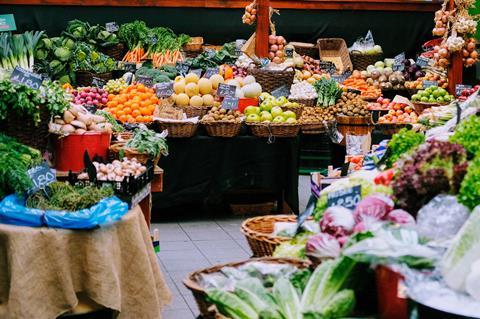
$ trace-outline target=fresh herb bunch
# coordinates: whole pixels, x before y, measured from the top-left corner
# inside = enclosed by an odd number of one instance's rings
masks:
[[[26,207],[44,210],[57,210],[76,211],[91,207],[103,199],[114,195],[113,188],[109,187],[83,186],[73,186],[66,182],[54,182],[49,185],[49,197],[47,198],[43,190],[38,191],[27,198]]]
[[[477,206],[480,205],[480,157],[476,157],[473,161],[470,162],[467,172],[461,184],[460,190],[458,196],[458,201],[472,210]]]
[[[70,103],[71,97],[61,86],[58,82],[44,81],[42,85],[41,89],[45,97],[46,102],[46,106],[48,110],[50,115],[54,116],[56,115],[63,116],[64,112],[70,107]]]
[[[5,120],[12,110],[19,116],[25,116],[33,119],[34,123],[37,124],[40,122],[40,105],[44,104],[45,101],[39,90],[35,90],[23,84],[15,84],[8,80],[0,81],[0,120]]]
[[[126,143],[125,147],[128,148],[135,149],[142,153],[146,153],[150,155],[154,158],[158,157],[160,154],[166,156],[168,155],[168,146],[164,137],[160,134],[148,129],[145,127],[140,127],[134,131],[133,137]]]
[[[37,150],[33,149],[18,142],[14,139],[0,133],[0,199],[12,193],[22,194],[33,185],[27,173],[28,169],[34,166],[39,165],[42,161],[41,153]]]
[[[392,183],[392,187],[396,203],[399,207],[408,211],[416,215],[417,211],[437,195],[442,193],[457,194],[468,167],[467,154],[464,148],[460,145],[442,141],[432,140],[418,147],[412,155],[400,160],[398,168],[399,170]]]
[[[314,83],[313,86],[316,91],[318,96],[317,103],[318,106],[326,107],[335,105],[338,98],[341,98],[342,90],[335,80],[331,79],[322,78]]]
[[[128,23],[123,24],[119,27],[118,36],[121,42],[127,44],[128,49],[132,50],[138,47],[142,47],[146,42],[149,30],[144,21],[135,20],[135,21]]]
[[[210,57],[209,52],[205,52],[192,59],[186,60],[191,63],[191,67],[194,69],[201,69],[205,70],[208,67],[215,67],[219,65],[226,64],[234,64],[237,58],[235,53],[236,47],[235,42],[231,42],[229,43],[225,43],[221,49],[211,56]]]
[[[388,158],[386,158],[385,163],[387,168],[391,168],[398,160],[401,156],[408,153],[419,145],[425,142],[425,138],[424,134],[412,131],[406,128],[403,128],[397,133],[392,136],[392,139],[388,142],[389,154]]]
[[[480,116],[472,115],[466,119],[461,122],[456,128],[454,134],[450,138],[450,142],[461,144],[467,151],[471,156],[475,156],[480,153]]]

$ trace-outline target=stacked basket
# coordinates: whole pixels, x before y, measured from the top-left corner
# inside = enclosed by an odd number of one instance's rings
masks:
[[[260,84],[263,92],[267,92],[270,93],[274,90],[285,85],[290,88],[293,83],[295,72],[294,70],[290,68],[285,70],[271,70],[260,68],[250,68],[247,72],[255,78],[256,82]]]
[[[333,60],[337,60],[335,64],[337,68],[343,70],[343,72],[349,71],[353,71],[353,66],[350,57],[349,53],[348,48],[344,39],[338,38],[322,38],[317,40],[319,50],[319,54],[322,60],[328,61]]]

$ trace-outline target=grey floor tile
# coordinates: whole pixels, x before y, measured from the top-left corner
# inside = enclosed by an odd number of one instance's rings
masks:
[[[246,253],[250,256],[252,253],[251,249],[245,237],[239,239],[235,239],[236,243],[240,245]]]
[[[165,265],[166,270],[170,273],[174,271],[192,271],[210,266],[210,263],[206,258],[202,257],[203,258],[188,259],[178,260],[174,260],[166,262]]]
[[[161,252],[168,251],[178,251],[193,250],[196,248],[190,240],[174,241],[164,241],[160,238],[160,250]]]
[[[219,229],[214,231],[210,230],[197,230],[187,231],[188,236],[191,240],[195,241],[202,240],[217,240],[228,239],[232,238],[224,231],[219,227],[218,226]]]
[[[159,230],[159,237],[161,242],[172,241],[187,241],[190,239],[189,238],[185,232],[181,229],[167,229],[163,230]]]
[[[168,261],[172,261],[188,259],[194,259],[199,258],[200,260],[203,256],[196,246],[193,247],[193,248],[185,250],[181,250],[161,251],[157,254],[164,265]]]
[[[192,294],[187,294],[189,295],[183,295],[183,297],[190,310],[195,314],[199,313],[198,307],[196,302],[195,299]]]
[[[299,177],[299,186],[298,190],[299,194],[299,209],[301,213],[305,209],[309,199],[311,193],[310,184],[310,175],[302,175],[300,176]]]
[[[249,255],[248,257],[245,253],[245,256],[220,256],[216,257],[208,258],[209,262],[213,264],[213,265],[222,264],[233,262],[237,262],[247,260],[245,259],[249,259]]]
[[[163,319],[195,319],[195,317],[193,313],[188,309],[185,309],[181,310],[167,310],[163,312]]]
[[[190,310],[190,308],[183,296],[180,294],[173,296],[171,304],[165,307],[165,308],[166,311],[171,310],[179,310],[183,309],[186,310]]]

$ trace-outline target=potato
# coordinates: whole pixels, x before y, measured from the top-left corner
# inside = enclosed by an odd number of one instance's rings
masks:
[[[74,126],[69,124],[66,124],[61,127],[61,129],[62,133],[67,134],[74,133],[76,129],[75,128]]]
[[[87,129],[87,125],[83,122],[78,120],[73,120],[75,121],[71,121],[70,124],[78,128],[81,128],[85,130]]]
[[[87,114],[83,114],[79,113],[78,117],[77,115],[77,120],[82,122],[87,126],[93,123],[93,121],[92,116]]]
[[[67,124],[68,124],[75,120],[75,116],[69,111],[65,111],[63,117],[63,121]]]

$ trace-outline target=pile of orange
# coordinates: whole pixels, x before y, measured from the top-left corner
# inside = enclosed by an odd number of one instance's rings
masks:
[[[114,118],[122,122],[133,123],[147,123],[153,121],[153,114],[159,101],[153,88],[149,88],[142,84],[135,84],[129,86],[121,91],[118,95],[109,94],[105,110],[109,112]]]

